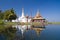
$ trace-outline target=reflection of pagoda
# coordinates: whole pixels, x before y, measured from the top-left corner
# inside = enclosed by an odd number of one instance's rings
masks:
[[[41,23],[45,22],[45,19],[41,16],[39,11],[38,10],[36,15],[32,20],[32,22],[43,22]]]
[[[38,27],[33,25],[31,25],[30,28],[30,30],[34,30],[36,32],[37,36],[40,36],[41,31],[42,31],[46,28],[44,27],[41,28],[39,25]]]
[[[33,30],[35,30],[38,36],[40,36],[40,32],[46,28],[33,28]]]

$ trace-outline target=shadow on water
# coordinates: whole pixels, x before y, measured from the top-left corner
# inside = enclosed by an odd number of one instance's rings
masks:
[[[40,26],[28,25],[11,25],[13,26],[9,25],[11,26],[1,26],[5,28],[2,30],[0,30],[0,40],[40,40],[40,35],[41,31],[45,29],[45,26]]]

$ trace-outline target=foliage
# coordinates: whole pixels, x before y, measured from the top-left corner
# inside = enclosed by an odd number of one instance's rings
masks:
[[[15,20],[17,17],[15,13],[13,8],[9,10],[6,10],[4,13],[4,19],[10,21]]]
[[[3,19],[4,14],[3,13],[1,9],[0,11],[0,19]]]
[[[4,21],[2,20],[0,20],[0,25],[4,25]]]

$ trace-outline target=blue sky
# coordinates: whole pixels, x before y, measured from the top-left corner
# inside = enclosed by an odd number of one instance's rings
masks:
[[[60,0],[0,0],[0,9],[4,10],[2,11],[9,9],[14,8],[15,11],[18,16],[21,16],[21,9],[24,8],[25,15],[28,15],[26,14],[31,15],[30,12],[31,14],[31,9],[32,11],[32,15],[35,16],[38,9],[40,10],[40,14],[41,14],[43,18],[47,19],[49,21],[60,21]]]

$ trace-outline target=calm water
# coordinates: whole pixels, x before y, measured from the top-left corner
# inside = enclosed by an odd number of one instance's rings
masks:
[[[24,26],[20,25],[16,25],[11,27],[16,27],[17,29],[15,37],[16,36],[14,39],[15,40],[60,40],[60,25],[50,25],[40,28],[41,27],[37,28],[30,25],[22,25]],[[5,40],[5,37],[2,37],[0,34],[0,40]]]

